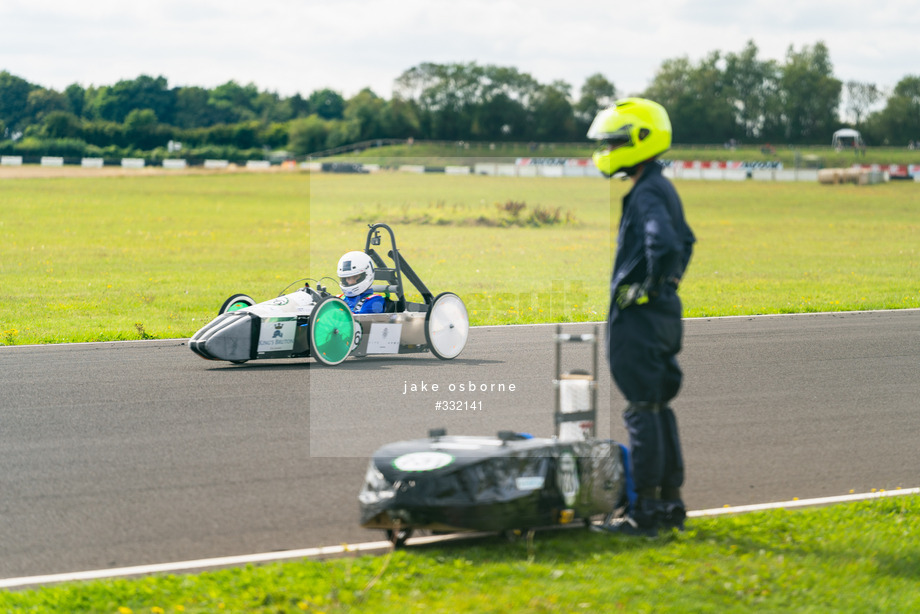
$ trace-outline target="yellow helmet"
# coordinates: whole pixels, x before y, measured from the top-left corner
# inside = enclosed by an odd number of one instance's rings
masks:
[[[617,101],[610,107],[599,112],[592,123],[587,134],[588,138],[600,142],[601,146],[593,155],[594,163],[604,175],[609,177],[621,171],[626,171],[663,153],[670,148],[672,135],[671,124],[666,110],[659,104],[650,100],[639,98],[626,98]]]

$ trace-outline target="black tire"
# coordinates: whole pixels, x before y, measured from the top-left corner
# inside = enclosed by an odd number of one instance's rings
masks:
[[[413,534],[413,529],[409,528],[395,530],[387,528],[386,532],[387,540],[393,544],[395,548],[400,548],[404,547],[406,542]]]
[[[235,294],[228,298],[222,305],[219,311],[219,315],[252,306],[256,304],[255,300],[245,294]]]
[[[355,331],[357,325],[349,308],[340,298],[328,296],[316,303],[311,314],[310,323],[308,334],[310,354],[313,358],[323,365],[332,366],[339,364],[345,360],[354,348]]]
[[[460,354],[465,346],[469,332],[469,315],[463,302],[456,294],[449,292],[444,292],[435,297],[428,309],[425,319],[425,334],[428,347],[437,358],[444,360],[451,360]]]

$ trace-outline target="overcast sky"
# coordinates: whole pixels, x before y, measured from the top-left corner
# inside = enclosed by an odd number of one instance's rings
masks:
[[[0,68],[41,86],[62,90],[69,84],[108,85],[143,74],[166,77],[170,86],[215,86],[231,80],[288,96],[328,87],[348,97],[367,87],[390,99],[393,81],[404,71],[423,62],[473,62],[514,67],[544,83],[562,79],[572,85],[576,96],[586,77],[599,72],[613,82],[621,95],[638,93],[648,85],[663,60],[685,56],[696,62],[712,51],[739,52],[752,39],[760,50],[760,59],[783,60],[790,44],[797,50],[822,40],[829,48],[836,78],[892,87],[907,74],[920,75],[920,12],[917,0],[663,0],[644,2],[565,0],[83,0],[0,0]]]

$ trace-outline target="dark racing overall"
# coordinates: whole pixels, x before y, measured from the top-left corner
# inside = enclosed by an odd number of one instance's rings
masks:
[[[682,305],[676,291],[690,260],[695,237],[687,224],[679,196],[655,159],[671,146],[671,124],[664,108],[649,100],[630,97],[599,113],[587,135],[603,145],[594,155],[595,164],[607,177],[625,173],[635,184],[623,199],[617,249],[611,283],[607,355],[613,379],[629,404],[623,414],[630,441],[630,459],[633,487],[624,521],[608,526],[604,530],[633,535],[656,536],[659,528],[682,528],[686,512],[680,492],[684,479],[684,465],[676,419],[669,404],[681,388],[682,372],[676,359],[682,344]]]
[[[682,372],[676,360],[682,341],[682,306],[676,290],[690,259],[694,236],[684,219],[680,201],[670,182],[661,175],[661,165],[652,163],[647,165],[632,190],[624,198],[617,253],[611,285],[607,356],[613,378],[629,404],[624,413],[624,421],[630,437],[634,487],[638,497],[631,515],[641,527],[654,524],[681,525],[685,512],[679,490],[683,483],[684,467],[674,412],[668,404],[677,394],[681,386]]]

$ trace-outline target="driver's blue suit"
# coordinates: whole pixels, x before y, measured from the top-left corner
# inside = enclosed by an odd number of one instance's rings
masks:
[[[354,297],[342,296],[343,301],[347,304],[351,311],[356,314],[377,313],[384,313],[385,301],[383,296],[374,294],[372,289],[360,295]]]

